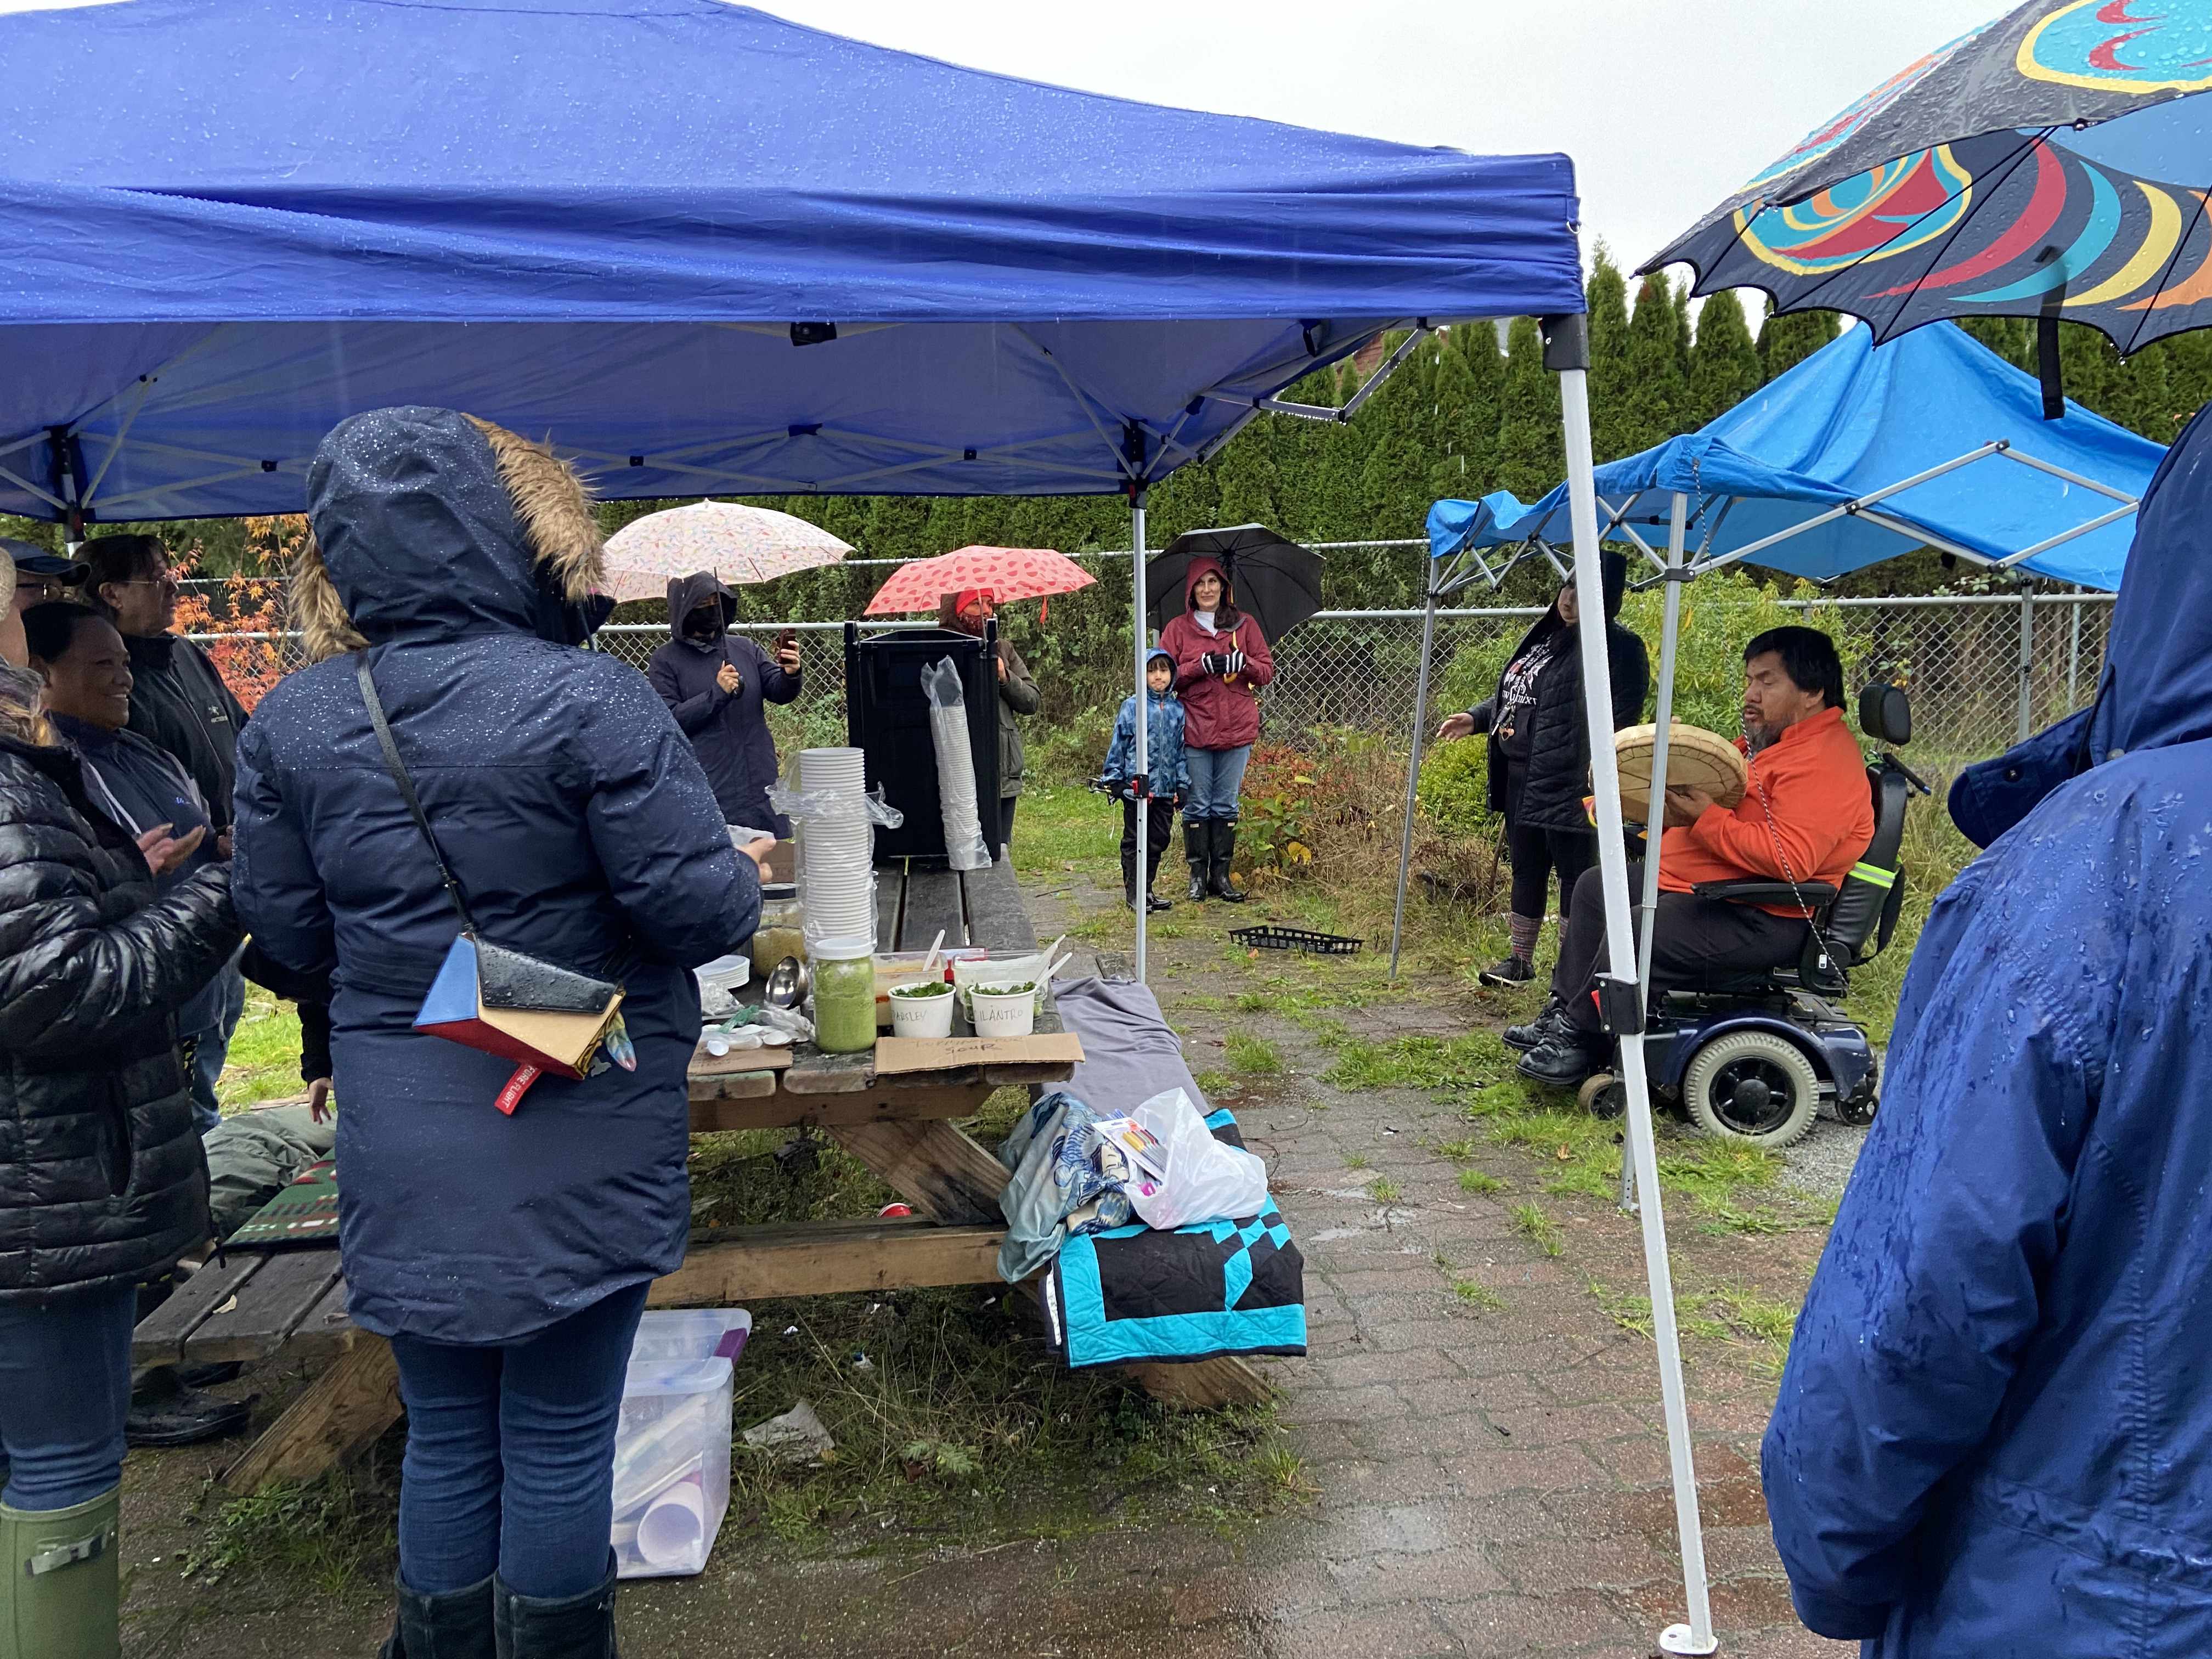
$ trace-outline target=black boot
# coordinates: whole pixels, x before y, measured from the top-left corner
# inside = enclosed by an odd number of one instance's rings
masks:
[[[1121,855],[1123,880],[1125,906],[1134,911],[1137,904],[1137,891],[1135,883],[1135,856],[1133,850],[1124,850]]]
[[[1190,871],[1188,899],[1194,903],[1202,902],[1208,896],[1209,851],[1209,833],[1212,826],[1210,820],[1186,818],[1184,825],[1186,858]]]
[[[1211,825],[1209,895],[1225,902],[1242,904],[1246,896],[1234,886],[1231,878],[1237,834],[1236,820],[1214,820]]]
[[[1565,1006],[1555,998],[1548,1001],[1534,1020],[1526,1024],[1508,1027],[1501,1036],[1506,1047],[1526,1054],[1541,1046],[1554,1036],[1567,1032],[1568,1027]]]
[[[490,1578],[460,1590],[434,1595],[416,1595],[395,1577],[398,1601],[394,1631],[382,1650],[382,1659],[494,1659],[499,1650],[495,1639],[494,1581]]]
[[[495,1580],[492,1593],[497,1659],[617,1659],[614,1610],[616,1587],[615,1565],[611,1553],[605,1577],[599,1587],[580,1595],[567,1598],[538,1598],[520,1595]]]

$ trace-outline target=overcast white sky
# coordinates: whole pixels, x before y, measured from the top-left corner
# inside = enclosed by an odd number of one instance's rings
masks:
[[[819,27],[969,65],[1137,99],[1480,152],[1565,150],[1577,161],[1587,247],[1601,236],[1626,266],[1646,258],[1822,120],[1917,57],[2007,9],[2007,0],[1175,0],[1175,3],[1038,3],[1036,0],[758,0],[769,11]]]

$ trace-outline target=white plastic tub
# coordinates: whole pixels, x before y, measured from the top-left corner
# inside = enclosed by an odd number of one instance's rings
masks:
[[[614,1462],[613,1546],[621,1578],[694,1575],[702,1571],[728,1504],[732,1413],[732,1356],[740,1352],[751,1320],[743,1310],[660,1311],[645,1315],[633,1347],[618,1425]]]

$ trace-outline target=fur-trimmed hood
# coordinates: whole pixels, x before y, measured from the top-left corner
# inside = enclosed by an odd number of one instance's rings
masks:
[[[307,508],[313,539],[292,575],[291,605],[310,658],[316,660],[370,643],[445,641],[494,631],[527,631],[562,643],[580,644],[611,606],[592,593],[603,579],[602,538],[580,477],[548,448],[477,417],[439,409],[410,405],[364,412],[339,423],[319,445],[307,475]]]

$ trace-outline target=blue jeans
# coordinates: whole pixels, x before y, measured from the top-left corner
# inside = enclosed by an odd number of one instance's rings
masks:
[[[242,1016],[246,994],[244,977],[234,959],[187,1007],[185,1016],[198,1022],[196,1030],[179,1020],[179,1040],[193,1042],[190,1083],[195,1128],[204,1136],[222,1121],[216,1088],[226,1062],[228,1046]]]
[[[70,1508],[100,1496],[118,1484],[125,1449],[125,1429],[131,1394],[131,1341],[137,1309],[136,1288],[127,1284],[65,1295],[44,1306],[0,1304],[0,1443],[6,1453],[6,1480],[0,1503],[21,1511],[47,1511]]]
[[[398,1336],[392,1339],[408,1422],[398,1520],[400,1577],[410,1590],[428,1596],[469,1588],[496,1572],[507,1588],[524,1596],[564,1598],[586,1594],[604,1582],[610,1561],[613,1448],[628,1359],[649,1287],[643,1283],[616,1292],[529,1338],[502,1346],[463,1346]]]
[[[1193,747],[1185,750],[1192,790],[1182,808],[1187,823],[1207,819],[1235,823],[1239,816],[1239,793],[1250,753],[1249,744],[1232,749],[1209,750]]]

